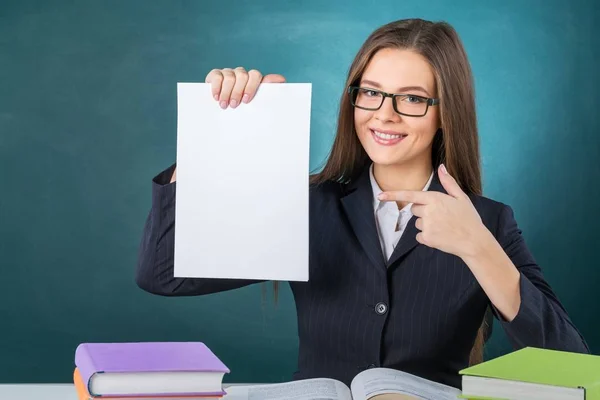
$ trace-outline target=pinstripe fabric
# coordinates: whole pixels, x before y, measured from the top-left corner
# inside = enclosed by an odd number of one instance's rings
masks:
[[[298,313],[299,347],[298,370],[292,378],[331,377],[348,384],[355,375],[364,369],[376,366],[395,368],[460,388],[459,370],[467,366],[469,354],[489,301],[470,271],[460,258],[419,244],[416,240],[415,216],[411,220],[387,264],[377,236],[368,169],[349,186],[332,183],[310,188],[310,282],[290,282]],[[494,314],[516,348],[534,346],[589,353],[586,344],[547,283],[524,242],[510,207],[483,197],[473,196],[472,200],[487,227],[496,237],[521,273],[521,288],[522,305],[516,318],[508,324],[494,309]],[[173,166],[153,179],[152,203],[141,242],[136,280],[141,288],[156,295],[175,296],[202,295],[241,287],[260,281],[173,278],[173,265],[175,184],[168,184]],[[429,190],[445,191],[435,174]]]

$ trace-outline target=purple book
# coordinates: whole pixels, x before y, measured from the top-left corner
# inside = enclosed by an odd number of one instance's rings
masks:
[[[225,394],[222,388],[223,376],[230,371],[213,353],[206,345],[200,342],[136,342],[132,343],[83,343],[78,346],[75,353],[75,363],[91,396],[121,396],[158,395],[167,396],[172,395],[221,396]]]

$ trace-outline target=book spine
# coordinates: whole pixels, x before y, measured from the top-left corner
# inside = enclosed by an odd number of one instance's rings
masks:
[[[81,377],[80,372],[78,368],[75,368],[73,375],[73,379],[75,388],[78,396],[78,400],[94,400],[88,393],[86,389],[85,385]]]
[[[89,393],[93,396],[92,392],[90,390],[90,380],[93,375],[98,372],[91,355],[88,350],[87,344],[80,344],[77,348],[75,352],[75,364],[79,371],[82,379]]]

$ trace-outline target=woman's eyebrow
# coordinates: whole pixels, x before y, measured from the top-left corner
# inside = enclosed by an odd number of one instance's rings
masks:
[[[420,91],[424,93],[429,97],[430,97],[430,95],[428,91],[424,88],[420,86],[406,86],[398,89],[395,93],[404,93],[410,91]],[[361,85],[368,85],[378,89],[381,89],[381,85],[374,81],[368,80],[364,79],[366,80],[361,80]]]

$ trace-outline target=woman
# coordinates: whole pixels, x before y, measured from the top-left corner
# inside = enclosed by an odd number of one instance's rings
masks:
[[[525,244],[510,207],[482,196],[477,131],[472,76],[465,52],[456,32],[447,24],[416,20],[403,20],[384,25],[369,36],[352,63],[341,100],[337,133],[330,156],[322,171],[312,177],[310,193],[310,282],[290,282],[297,306],[299,337],[299,361],[294,378],[331,377],[347,383],[362,369],[378,366],[398,369],[460,388],[459,370],[469,365],[471,352],[481,354],[481,327],[488,308],[499,321],[515,347],[533,346],[588,353],[588,347],[546,281]],[[171,296],[199,295],[239,288],[259,281],[173,278],[175,182],[176,174],[174,165],[154,178],[152,206],[142,240],[137,276],[138,285],[150,293]],[[284,82],[284,77],[239,69],[212,70],[207,77],[221,106],[239,107],[253,99],[260,82]]]

